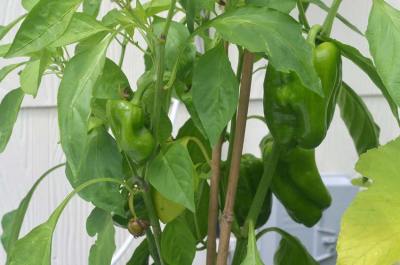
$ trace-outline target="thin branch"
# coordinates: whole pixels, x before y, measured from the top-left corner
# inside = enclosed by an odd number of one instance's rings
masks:
[[[230,238],[233,219],[233,211],[239,175],[240,161],[243,149],[243,145],[245,133],[248,109],[250,94],[252,77],[253,63],[253,54],[247,51],[245,51],[244,55],[239,104],[237,115],[237,119],[235,131],[235,136],[229,175],[226,199],[223,214],[220,222],[221,226],[221,232],[216,265],[226,265],[228,255]]]

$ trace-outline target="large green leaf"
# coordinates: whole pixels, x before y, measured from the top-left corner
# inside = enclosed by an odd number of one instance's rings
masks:
[[[241,264],[242,265],[262,265],[264,264],[261,259],[259,252],[257,248],[254,225],[251,221],[249,224],[248,237],[248,239],[246,255],[244,259]]]
[[[374,0],[369,19],[366,35],[369,43],[370,51],[373,57],[378,72],[390,95],[398,106],[400,106],[400,37],[400,12],[382,0]]]
[[[168,199],[184,206],[193,212],[195,211],[194,196],[194,178],[193,174],[194,168],[189,154],[185,146],[179,142],[175,142],[167,147],[167,149],[159,153],[149,164],[147,173],[147,177],[152,186]]]
[[[338,103],[340,110],[342,118],[347,127],[355,145],[357,151],[359,155],[363,153],[372,148],[379,147],[379,137],[380,129],[376,123],[375,123],[373,118],[367,107],[360,97],[344,82],[342,84],[342,88],[338,97]]]
[[[338,265],[356,265],[385,264],[391,265],[400,262],[400,195],[399,191],[400,187],[400,170],[399,166],[400,148],[400,137],[386,145],[368,151],[362,155],[356,165],[356,170],[364,176],[369,178],[373,181],[366,190],[359,192],[345,213],[342,219],[342,223],[337,246],[338,256]]]
[[[149,256],[150,256],[148,243],[147,239],[144,239],[138,247],[136,247],[134,252],[131,258],[127,263],[126,265],[148,265],[149,263]]]
[[[0,104],[0,153],[4,151],[12,133],[13,128],[18,116],[20,109],[24,96],[23,91],[19,88],[9,92],[3,99]]]
[[[75,194],[92,185],[103,182],[112,182],[121,185],[122,182],[116,181],[115,179],[105,178],[100,178],[89,181],[83,184],[69,194],[55,210],[46,222],[38,226],[16,242],[10,254],[9,263],[8,265],[51,265],[51,253],[52,239],[55,228],[62,212],[70,200]]]
[[[0,40],[2,40],[10,30],[24,18],[25,18],[26,15],[22,15],[7,25],[5,26],[1,26],[0,24]]]
[[[84,13],[89,15],[93,17],[97,17],[99,13],[102,1],[103,0],[83,0],[83,11]]]
[[[126,76],[120,67],[111,60],[107,58],[105,62],[103,73],[97,81],[93,89],[93,95],[95,98],[106,99],[121,99],[126,91],[130,87],[129,82]]]
[[[2,44],[4,45],[0,45],[0,57],[4,57],[8,51],[11,46],[11,44]]]
[[[112,257],[114,252],[116,248],[115,241],[115,230],[112,217],[110,213],[103,210],[99,208],[95,208],[91,213],[88,218],[86,224],[86,228],[89,235],[93,238],[97,233],[97,238],[95,242],[91,247],[89,255],[89,265],[107,265],[111,264]]]
[[[372,61],[368,58],[361,54],[360,51],[353,47],[332,39],[329,39],[329,41],[333,41],[341,51],[342,55],[349,59],[354,63],[369,76],[371,80],[381,91],[388,103],[394,116],[400,125],[398,108],[395,102],[390,95],[387,88],[384,84],[379,76],[377,71]]]
[[[79,41],[87,38],[100,32],[109,31],[110,29],[104,26],[98,21],[94,18],[87,14],[83,13],[75,13],[72,18],[70,23],[65,31],[55,42],[51,43],[51,47],[59,47],[68,45]]]
[[[223,46],[221,45],[207,52],[195,63],[192,85],[193,102],[212,147],[217,143],[223,130],[231,119],[236,110],[239,92],[239,85]]]
[[[263,52],[267,54],[270,61],[273,66],[280,71],[286,72],[295,71],[305,86],[318,94],[323,94],[321,84],[318,76],[313,66],[312,46],[303,38],[301,27],[295,20],[288,15],[265,7],[260,8],[256,7],[243,7],[226,13],[218,17],[211,22],[209,26],[214,27],[222,36],[225,40],[240,45],[253,52]]]
[[[89,180],[97,178],[112,178],[122,180],[124,176],[122,165],[122,157],[115,141],[102,125],[91,130],[88,136],[85,149],[82,155],[82,159],[79,165],[77,174],[73,174],[67,170],[67,176],[73,187],[75,187]],[[126,200],[120,192],[119,187],[111,183],[101,183],[96,186],[87,188],[78,194],[83,198],[91,202],[98,207],[108,211],[116,213],[121,216],[125,216],[125,210],[124,208]]]
[[[105,59],[105,53],[112,36],[105,38],[96,45],[90,49],[80,53],[70,60],[66,67],[60,86],[58,93],[58,114],[61,140],[61,144],[66,155],[68,163],[73,175],[77,176],[79,166],[87,140],[87,124],[90,113],[90,103],[93,87],[103,68]]]
[[[42,78],[43,74],[47,67],[50,62],[50,58],[48,54],[44,52],[38,59],[32,59],[27,63],[25,67],[22,71],[20,75],[20,80],[21,88],[26,94],[30,94],[34,97],[36,97]]]
[[[66,29],[71,20],[74,13],[81,2],[81,0],[70,0],[66,1],[62,0],[42,0],[33,7],[19,29],[11,46],[6,56],[8,57],[23,56],[40,50],[44,48],[60,37]]]
[[[296,0],[246,0],[246,3],[258,6],[263,6],[278,10],[279,11],[286,13],[290,13],[294,8],[296,5]]]
[[[12,248],[14,247],[15,243],[18,239],[23,222],[28,207],[33,194],[40,183],[43,179],[55,170],[65,165],[64,163],[56,166],[52,168],[47,171],[41,176],[39,178],[34,184],[27,194],[19,204],[18,208],[4,215],[2,219],[2,225],[3,233],[1,237],[1,241],[6,252],[6,253],[10,253]]]
[[[184,222],[179,217],[173,221],[167,224],[163,232],[161,239],[161,253],[163,257],[167,264],[182,265],[186,265],[192,264],[193,260],[195,256],[196,248],[196,241],[191,232]]]

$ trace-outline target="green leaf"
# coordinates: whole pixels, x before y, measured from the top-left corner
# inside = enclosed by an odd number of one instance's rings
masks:
[[[0,154],[4,151],[12,133],[13,128],[18,116],[20,109],[24,96],[23,91],[19,88],[9,92],[3,99],[0,104]]]
[[[61,36],[66,29],[81,1],[82,0],[71,0],[67,1],[59,0],[42,0],[34,6],[22,24],[16,35],[11,47],[6,56],[9,57],[23,56],[41,50],[46,47]]]
[[[95,208],[91,213],[88,218],[86,224],[86,228],[89,235],[93,238],[97,233],[97,238],[94,244],[91,246],[89,256],[89,265],[107,265],[111,264],[112,257],[114,252],[116,248],[115,241],[115,230],[113,224],[113,220],[111,214],[99,208]]]
[[[102,1],[103,0],[83,0],[83,13],[87,14],[88,15],[93,17],[97,17],[99,13]]]
[[[344,17],[341,14],[337,13],[336,16],[336,18],[342,22],[342,23],[355,32],[361,35],[362,36],[364,36],[363,32],[359,29],[357,27]],[[319,0],[301,0],[305,3],[312,3],[317,6],[323,10],[329,13],[330,7],[326,5],[323,1]]]
[[[167,224],[163,232],[161,239],[161,253],[163,257],[167,264],[181,265],[186,264],[192,264],[193,260],[195,256],[196,248],[196,241],[188,227],[185,224],[179,217],[173,221]]]
[[[144,239],[138,247],[137,246],[131,258],[127,263],[126,265],[148,265],[149,257],[150,253],[149,252],[148,242],[147,239]]]
[[[282,230],[276,229],[275,231],[279,233],[282,237],[278,248],[274,256],[274,265],[285,265],[289,264],[304,265],[319,265],[319,263],[310,255],[302,244],[297,238]]]
[[[25,9],[25,10],[29,11],[33,9],[32,8],[41,0],[22,0],[21,3],[22,1],[22,5]]]
[[[105,53],[110,42],[111,36],[104,38],[104,39],[91,49],[85,51],[78,54],[68,62],[60,86],[58,93],[58,115],[60,131],[61,144],[68,161],[68,164],[74,176],[77,176],[79,166],[85,147],[87,140],[87,124],[90,113],[90,102],[92,94],[92,90],[95,82],[101,74],[104,65],[105,57]]]
[[[246,256],[241,265],[261,265],[265,264],[261,260],[259,252],[257,248],[255,233],[254,225],[251,221],[249,224],[247,251]],[[289,264],[293,264],[291,263],[286,263]]]
[[[26,212],[33,194],[38,186],[44,178],[57,169],[65,165],[64,163],[56,166],[52,168],[47,171],[41,176],[39,178],[34,184],[27,194],[19,204],[18,208],[4,215],[2,219],[2,225],[3,233],[1,237],[1,241],[6,252],[6,253],[10,253],[12,248],[14,247],[15,243],[18,239],[23,222]]]
[[[3,44],[5,45],[0,45],[0,57],[4,57],[8,51],[11,46],[11,44]]]
[[[293,10],[296,5],[296,0],[246,0],[246,4],[250,4],[252,5],[259,6],[263,7],[263,6],[278,10],[284,13],[289,13]]]
[[[280,71],[285,72],[295,71],[302,82],[306,87],[315,92],[322,95],[321,83],[313,65],[312,47],[302,36],[301,25],[288,15],[265,7],[254,7],[248,6],[227,12],[213,20],[209,25],[215,28],[222,36],[225,40],[240,45],[253,52],[263,52],[267,54],[271,64]]]
[[[329,41],[333,41],[341,51],[342,55],[349,59],[354,63],[369,76],[371,80],[381,91],[388,103],[394,116],[400,125],[399,113],[397,106],[395,102],[390,95],[388,89],[383,83],[372,61],[368,58],[361,54],[360,51],[353,47],[332,39],[329,39]]]
[[[205,147],[207,154],[208,152],[209,157],[211,157],[212,149],[208,141],[203,135],[200,131],[195,125],[192,118],[189,118],[185,123],[179,130],[178,135],[177,133],[176,139],[181,139],[185,137],[194,137],[198,139],[203,145]],[[188,151],[190,155],[194,165],[207,162],[206,159],[202,153],[200,148],[197,144],[190,141],[187,145]]]
[[[194,196],[194,186],[193,165],[189,154],[184,145],[178,142],[175,142],[168,146],[167,149],[157,155],[156,158],[149,163],[147,174],[148,179],[152,186],[157,190],[165,197],[170,200],[184,206],[193,212],[195,211]]]
[[[126,88],[130,91],[129,86],[130,88],[129,82],[126,76],[120,67],[110,59],[106,58],[103,73],[97,81],[93,89],[93,95],[95,98],[108,99],[121,99],[124,95]]]
[[[231,119],[236,110],[239,93],[239,85],[223,46],[221,45],[202,55],[194,66],[194,70],[192,88],[193,92],[193,102],[212,147],[217,143],[223,130]]]
[[[84,13],[75,13],[73,16],[69,25],[65,31],[55,42],[51,43],[51,47],[60,47],[68,45],[79,41],[87,38],[96,34],[100,32],[109,31],[110,29],[102,25],[101,23],[91,16]]]
[[[51,265],[51,255],[52,237],[57,223],[62,212],[70,200],[75,194],[92,185],[103,182],[111,182],[119,184],[123,183],[114,179],[104,178],[96,179],[86,182],[69,194],[55,210],[46,222],[36,227],[25,236],[16,242],[10,254],[9,263],[8,265]]]
[[[370,51],[374,60],[377,70],[391,97],[398,106],[400,106],[400,91],[399,87],[400,79],[400,12],[382,0],[374,0],[372,8],[370,13],[366,35],[369,43]]]
[[[11,29],[23,19],[24,19],[26,15],[22,15],[7,25],[5,26],[1,26],[0,24],[0,40],[2,40]]]
[[[338,97],[338,105],[340,109],[341,116],[347,127],[355,145],[357,151],[359,155],[363,153],[372,148],[379,147],[379,135],[380,129],[374,121],[372,116],[367,107],[360,97],[344,82],[342,84],[342,88]]]
[[[1,69],[0,70],[0,82],[4,80],[7,76],[10,73],[17,68],[26,63],[24,61],[23,63],[19,63],[8,65],[4,67]]]
[[[346,211],[342,219],[337,248],[338,254],[338,265],[393,264],[400,261],[400,192],[399,194],[400,180],[399,158],[400,154],[400,137],[376,149],[371,149],[361,156],[356,165],[356,170],[362,175],[372,180],[372,182],[370,186],[357,194],[350,206]]]
[[[27,63],[25,67],[22,71],[20,75],[20,80],[21,88],[26,94],[30,94],[34,97],[36,97],[42,78],[43,74],[47,67],[50,62],[50,58],[48,54],[44,53],[39,59],[33,59]]]
[[[144,5],[143,3],[143,8],[144,8],[148,17],[154,16],[155,15],[163,11],[165,11],[169,9],[171,2],[171,0],[152,0],[148,2],[147,1]]]
[[[115,141],[103,126],[92,129],[88,135],[87,142],[84,149],[77,173],[75,175],[67,169],[67,177],[73,187],[75,187],[89,180],[97,178],[105,178],[105,177],[122,180],[124,176],[122,166],[122,157]],[[125,212],[124,208],[126,200],[120,192],[120,188],[111,183],[101,183],[93,187],[89,187],[78,194],[86,200],[91,202],[96,206],[102,209],[119,214],[121,216],[125,216]]]

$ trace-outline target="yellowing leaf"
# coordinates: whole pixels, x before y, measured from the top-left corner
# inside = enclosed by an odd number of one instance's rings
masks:
[[[400,138],[399,138],[379,148],[370,150],[361,156],[356,166],[356,170],[364,176],[370,178],[372,182],[368,189],[359,193],[345,214],[342,220],[342,225],[337,248],[338,254],[338,261],[337,265],[392,265],[400,260],[400,162]]]

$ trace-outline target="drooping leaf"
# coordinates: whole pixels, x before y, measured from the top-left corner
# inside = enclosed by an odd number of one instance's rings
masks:
[[[61,141],[62,146],[70,168],[73,175],[77,176],[79,166],[87,140],[87,124],[90,113],[90,103],[93,86],[100,75],[104,65],[105,57],[105,53],[111,39],[109,36],[90,49],[78,54],[70,60],[66,67],[60,86],[58,93],[58,113]]]
[[[14,70],[21,66],[22,65],[26,63],[16,63],[14,64],[8,65],[0,69],[0,82],[4,80],[7,76],[9,74]]]
[[[131,92],[129,82],[126,76],[120,67],[116,64],[110,59],[106,58],[103,73],[97,81],[93,89],[93,95],[95,98],[106,99],[120,99],[124,96],[125,92]]]
[[[50,59],[47,53],[43,53],[41,57],[37,59],[33,59],[27,63],[25,67],[22,71],[20,75],[20,80],[21,88],[26,94],[30,94],[34,97],[36,97],[42,78],[43,74],[47,67],[50,62]]]
[[[369,43],[370,50],[376,66],[377,71],[389,93],[391,97],[398,106],[400,106],[400,91],[399,87],[400,81],[400,11],[396,9],[382,0],[374,0],[372,8],[370,13],[366,35]]]
[[[83,0],[83,11],[84,13],[93,17],[97,17],[99,13],[102,1],[103,0]]]
[[[51,265],[51,250],[53,234],[57,223],[62,212],[70,200],[75,194],[92,185],[103,182],[112,182],[120,185],[120,182],[109,178],[101,178],[88,181],[81,185],[67,196],[59,206],[55,210],[46,222],[38,226],[16,242],[10,254],[9,263],[8,265]]]
[[[147,177],[152,186],[168,199],[184,206],[193,212],[195,211],[194,196],[194,188],[193,165],[189,154],[184,145],[178,142],[175,142],[157,155],[155,159],[150,162],[148,168]]]
[[[225,127],[231,119],[236,110],[239,92],[239,85],[223,46],[219,46],[203,54],[195,64],[192,84],[193,102],[205,131],[212,146],[216,144],[219,139],[222,132]]]
[[[100,126],[93,129],[89,132],[86,145],[82,155],[82,159],[79,165],[77,174],[73,174],[67,170],[67,176],[72,186],[75,187],[89,180],[97,178],[112,178],[122,180],[124,176],[122,166],[122,157],[115,141],[103,126]],[[120,192],[119,187],[111,183],[101,183],[95,186],[87,188],[78,194],[86,200],[91,202],[96,206],[109,212],[114,212],[121,216],[125,216],[125,212],[124,207],[126,200]]]
[[[9,57],[23,56],[43,49],[61,36],[66,29],[75,11],[81,2],[81,0],[71,0],[67,1],[59,0],[41,0],[31,10],[21,25],[6,56]]]
[[[116,248],[115,241],[115,229],[113,225],[113,221],[112,217],[109,212],[107,212],[99,208],[95,208],[91,213],[88,218],[86,224],[86,228],[89,235],[93,238],[97,233],[97,238],[94,244],[91,246],[89,256],[89,265],[107,265],[111,264],[112,257],[114,252]]]
[[[132,256],[126,265],[148,265],[149,257],[150,256],[148,242],[145,238],[138,247],[137,246]]]
[[[21,3],[22,1],[22,5],[25,9],[25,10],[29,11],[41,0],[22,0]]]
[[[1,26],[0,24],[0,40],[2,40],[11,29],[23,19],[24,19],[26,15],[22,15],[7,25],[5,26]]]
[[[346,211],[342,219],[337,248],[338,254],[338,265],[394,264],[400,261],[400,196],[399,192],[400,182],[399,155],[400,157],[400,137],[376,149],[371,149],[362,155],[356,165],[356,170],[363,176],[368,177],[372,181],[368,188],[358,193],[348,209]]]
[[[174,264],[178,265],[182,264],[192,264],[195,255],[196,249],[196,241],[189,229],[182,220],[179,218],[167,224],[163,232],[161,239],[161,253],[163,257],[167,264]]]
[[[252,52],[261,52],[266,53],[272,65],[280,71],[287,72],[292,71],[296,72],[302,82],[306,87],[315,92],[322,95],[321,83],[313,66],[312,53],[311,45],[303,38],[301,27],[295,20],[288,15],[265,7],[256,7],[248,6],[227,12],[223,15],[219,16],[210,23],[224,39],[236,44],[240,45]]]
[[[367,107],[360,97],[344,82],[342,84],[342,88],[338,97],[338,105],[340,109],[341,116],[347,127],[355,145],[357,151],[359,155],[363,153],[372,148],[379,147],[379,134],[380,130],[377,124],[375,123],[373,118]]]
[[[306,265],[317,265],[319,264],[308,252],[302,244],[297,238],[282,230],[274,230],[279,232],[282,237],[277,250],[274,256],[274,265],[285,265],[289,264]]]
[[[329,40],[334,42],[336,46],[340,48],[342,55],[349,59],[368,75],[373,82],[382,93],[389,105],[394,116],[400,125],[399,113],[397,106],[395,102],[390,95],[388,89],[384,84],[379,76],[377,71],[372,61],[368,58],[361,54],[360,51],[353,47],[340,42],[336,40],[331,39]]]
[[[257,248],[254,224],[250,222],[248,234],[247,250],[246,255],[244,259],[241,264],[242,265],[262,265],[264,264],[261,259],[259,252]],[[286,263],[289,264],[291,263]]]
[[[66,164],[62,163],[52,168],[47,171],[41,176],[39,178],[34,184],[27,194],[19,204],[18,208],[4,215],[2,219],[2,225],[3,233],[1,237],[1,241],[6,252],[6,253],[10,253],[12,248],[14,247],[15,243],[18,239],[23,222],[28,207],[33,194],[38,186],[44,178],[57,169],[65,165]]]
[[[51,47],[60,47],[68,45],[79,41],[87,38],[96,34],[96,33],[103,32],[111,30],[110,29],[101,24],[101,23],[91,16],[87,14],[83,13],[75,13],[72,18],[70,23],[65,31],[55,42],[51,43]]]
[[[284,13],[289,13],[293,10],[296,5],[296,0],[246,0],[246,4],[250,4],[252,5],[269,7],[270,8],[275,9]]]
[[[15,123],[17,119],[24,96],[23,91],[19,88],[9,92],[3,99],[0,104],[0,154],[4,151],[9,140]]]

